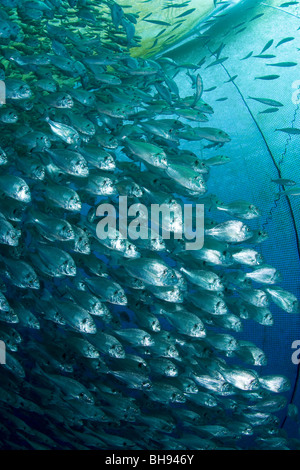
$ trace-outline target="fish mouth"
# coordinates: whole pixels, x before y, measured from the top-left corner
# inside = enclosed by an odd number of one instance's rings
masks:
[[[186,397],[185,399],[184,395],[181,395],[177,393],[174,393],[171,398],[171,402],[176,403],[185,403],[186,401]]]
[[[95,325],[86,323],[83,328],[83,331],[86,333],[92,334],[96,334],[97,333],[97,329]]]
[[[74,234],[73,230],[71,230],[67,228],[66,228],[62,230],[61,235],[62,239],[67,240],[73,240],[75,238],[75,234]]]
[[[270,326],[273,325],[274,321],[272,316],[273,315],[269,314],[265,316],[263,320],[263,324],[266,325]]]
[[[167,352],[167,355],[172,358],[177,358],[179,357],[179,353],[174,347],[170,347]]]
[[[123,306],[127,305],[127,300],[126,296],[122,296],[117,299],[115,300],[117,300],[117,304],[119,305],[123,305]]]
[[[117,167],[116,166],[114,159],[111,157],[106,157],[104,160],[104,168],[106,168],[108,170],[113,170]]]
[[[73,373],[74,370],[72,365],[62,365],[61,368],[62,372],[71,373]]]
[[[28,287],[32,288],[30,289],[36,289],[37,291],[40,287],[40,283],[38,279],[36,278],[34,279],[30,279],[28,282]]]
[[[16,116],[18,115],[11,115],[7,118],[6,122],[9,123],[13,123],[17,122],[18,117]]]
[[[152,346],[154,344],[154,340],[150,337],[145,336],[142,341],[142,345],[145,346]]]
[[[92,405],[94,405],[95,402],[93,397],[90,397],[86,395],[85,394],[83,398],[82,396],[84,402],[87,404]]]
[[[215,290],[222,291],[224,290],[224,285],[219,281],[214,281],[210,287],[211,290]]]
[[[5,239],[6,241],[9,245],[13,246],[17,246],[19,243],[19,238],[21,237],[21,233],[19,230],[18,232],[14,231],[10,231],[6,234]]]
[[[151,325],[152,331],[157,332],[161,331],[161,327],[158,321],[154,321]]]
[[[76,265],[72,263],[68,260],[65,260],[58,271],[62,274],[64,274],[68,276],[75,276],[76,274]]]
[[[101,189],[102,193],[103,194],[107,195],[111,195],[116,194],[116,190],[111,182],[104,182]]]
[[[49,139],[48,138],[44,138],[42,143],[42,147],[44,150],[49,148],[51,147],[51,143]]]
[[[9,306],[4,302],[0,302],[0,310],[4,312],[9,312],[10,310]]]
[[[194,394],[198,393],[199,390],[198,389],[196,386],[191,385],[187,387],[186,392],[186,393],[190,393]]]
[[[68,207],[70,208],[68,209],[74,212],[80,212],[80,211],[82,207],[82,205],[80,201],[72,200],[71,200]]]
[[[45,169],[41,167],[36,167],[33,172],[33,174],[35,178],[35,179],[42,180],[45,178]]]
[[[227,312],[227,308],[224,302],[222,301],[218,301],[216,304],[216,309],[215,307],[216,313],[220,314],[220,315],[228,313]]]
[[[125,358],[125,351],[120,346],[116,345],[111,347],[109,352],[110,352],[111,357],[117,358],[118,359]]]
[[[191,334],[194,337],[198,337],[198,338],[202,337],[202,338],[206,336],[205,330],[200,326],[197,326],[193,328]]]
[[[175,377],[178,376],[178,373],[176,369],[170,368],[166,371],[166,375],[171,377]]]
[[[131,191],[131,193],[133,196],[138,198],[143,196],[143,194],[142,190],[136,187],[134,187]]]
[[[72,108],[74,103],[73,102],[72,100],[65,100],[62,104],[62,106],[68,108]]]
[[[89,169],[87,164],[85,160],[83,159],[79,159],[81,160],[78,160],[74,163],[75,173],[80,176],[88,176],[89,174]]]
[[[259,302],[260,306],[267,306],[268,304],[268,299],[266,295],[262,294],[259,298]]]
[[[77,248],[79,252],[83,254],[87,254],[87,255],[91,253],[91,249],[89,245],[87,243],[83,244],[80,244],[79,242],[79,246]]]
[[[144,390],[151,390],[152,388],[152,384],[149,382],[144,382],[141,384],[141,388]]]
[[[27,203],[31,202],[31,195],[29,187],[25,186],[22,186],[19,191],[17,195],[17,199],[23,202]]]
[[[69,267],[68,265],[64,271],[64,275],[65,274],[69,276],[76,276],[76,266],[74,265],[75,266],[70,265]]]
[[[83,130],[82,131],[85,135],[89,137],[93,137],[96,133],[96,130],[94,128],[90,127],[87,127]]]
[[[6,313],[8,313],[8,315],[6,315],[7,320],[12,323],[15,324],[19,322],[19,319],[16,314],[15,314],[10,311]]]
[[[60,313],[56,311],[54,316],[55,322],[56,323],[62,326],[64,326],[66,323],[64,319]]]
[[[130,245],[127,249],[125,253],[126,257],[129,258],[133,259],[140,258],[141,256],[141,254],[139,253],[134,245]]]
[[[251,380],[247,388],[247,390],[254,390],[259,388],[259,383],[257,379],[252,379],[254,380]]]
[[[7,238],[6,236],[6,241],[8,245],[13,246],[18,246],[18,240],[16,239],[12,239],[12,238],[8,236]]]

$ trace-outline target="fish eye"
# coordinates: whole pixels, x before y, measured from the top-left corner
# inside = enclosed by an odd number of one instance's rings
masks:
[[[68,266],[68,260],[66,260],[62,263],[62,267],[64,267],[64,268]]]

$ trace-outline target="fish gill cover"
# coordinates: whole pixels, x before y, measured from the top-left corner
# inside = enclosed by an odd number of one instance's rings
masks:
[[[159,3],[162,10],[179,10],[170,20],[172,30],[199,7],[199,17],[211,8],[208,2],[142,2],[150,7],[148,17],[128,2],[69,0],[24,1],[0,0],[1,81],[5,86],[5,103],[0,109],[1,134],[0,217],[1,248],[0,333],[1,346],[0,385],[1,449],[194,449],[299,448],[299,441],[288,437],[280,428],[277,413],[288,405],[283,393],[290,389],[289,379],[279,374],[263,375],[259,369],[268,362],[265,352],[240,334],[247,321],[259,325],[273,325],[272,302],[288,314],[299,312],[296,297],[278,285],[280,274],[260,255],[259,247],[268,235],[259,227],[260,210],[250,202],[238,200],[225,203],[210,191],[210,173],[216,186],[225,184],[222,177],[223,164],[234,164],[234,155],[225,154],[231,136],[209,124],[214,108],[202,98],[205,85],[198,70],[203,64],[178,63],[169,57],[147,58],[136,50],[144,41],[135,31],[143,31],[142,21],[169,28],[162,14],[153,23],[151,4]],[[140,209],[163,203],[174,213],[185,204],[205,204],[204,246],[197,250],[188,250],[178,237],[124,239],[114,228],[110,238],[98,238],[98,204],[118,205],[119,196],[125,196]],[[175,81],[178,74],[187,74],[195,89],[189,96]],[[271,109],[281,106],[274,100],[250,97]],[[215,65],[225,62],[220,50],[215,52]],[[274,71],[259,80],[275,80]],[[297,407],[289,407],[289,415],[297,417]],[[168,232],[174,231],[174,218],[169,220]],[[154,38],[165,34],[162,28]]]

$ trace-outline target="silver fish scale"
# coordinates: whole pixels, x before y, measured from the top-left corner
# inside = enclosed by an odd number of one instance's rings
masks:
[[[0,378],[0,449],[196,449],[239,448],[236,438],[259,436],[258,447],[287,448],[289,442],[280,436],[268,437],[279,432],[277,413],[286,402],[279,393],[289,390],[289,380],[282,376],[263,376],[255,366],[267,364],[264,352],[252,343],[240,340],[235,335],[249,318],[262,325],[273,323],[271,312],[266,306],[271,301],[290,314],[298,310],[298,301],[292,294],[273,285],[280,277],[249,245],[263,240],[242,221],[259,216],[256,206],[239,201],[224,204],[209,191],[210,167],[215,166],[213,177],[222,179],[221,165],[231,160],[225,155],[211,157],[181,149],[180,143],[205,141],[208,147],[225,145],[231,140],[227,133],[208,124],[214,109],[202,99],[204,83],[194,64],[179,64],[168,58],[153,59],[133,58],[129,49],[140,47],[140,38],[135,32],[138,17],[115,2],[39,1],[0,0],[0,44],[5,60],[6,97],[9,113],[1,111],[0,162]],[[94,211],[100,202],[117,206],[118,196],[128,196],[142,211],[152,203],[180,208],[185,203],[202,202],[215,218],[206,229],[204,248],[186,253],[182,240],[174,238],[149,242],[125,240],[116,228],[109,231],[113,239],[101,243],[97,237],[98,216]],[[182,99],[175,78],[179,69],[191,77],[195,88],[194,95]],[[194,12],[187,1],[176,12],[177,24]],[[151,13],[145,23],[170,28],[169,23],[151,19]],[[219,49],[210,66],[224,63]],[[251,97],[272,107],[282,104]],[[230,217],[230,221],[219,220],[220,211]],[[173,2],[166,2],[165,9],[171,8]],[[175,215],[169,226],[176,226]]]

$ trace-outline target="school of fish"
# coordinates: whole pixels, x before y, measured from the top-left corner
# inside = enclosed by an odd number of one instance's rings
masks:
[[[283,394],[291,387],[288,379],[280,375],[261,375],[259,369],[267,363],[265,352],[251,342],[235,338],[248,319],[262,325],[273,325],[272,302],[289,314],[299,312],[297,297],[278,286],[280,274],[261,257],[256,246],[268,237],[264,231],[251,228],[251,221],[259,217],[259,209],[247,201],[221,202],[217,196],[209,193],[209,177],[213,166],[214,178],[231,159],[222,150],[231,139],[224,131],[208,126],[213,108],[202,99],[203,85],[199,72],[165,57],[154,60],[130,56],[130,48],[138,47],[140,38],[134,32],[139,17],[112,0],[94,2],[87,0],[0,0],[0,78],[6,85],[6,103],[0,107],[0,339],[6,346],[6,363],[0,365],[0,449],[110,449],[183,450],[259,448],[278,449],[300,448],[300,441],[288,437],[280,427],[276,412],[288,406]],[[136,204],[165,204],[170,208],[188,202],[205,204],[205,239],[203,249],[187,251],[181,239],[121,239],[117,231],[113,237],[102,240],[97,237],[97,208],[100,202],[117,204],[119,195]],[[183,142],[203,142],[216,148],[216,156],[206,158],[179,147]],[[195,93],[183,98],[176,81],[177,71],[184,70],[194,79]],[[296,405],[290,405],[289,416],[297,416]]]

